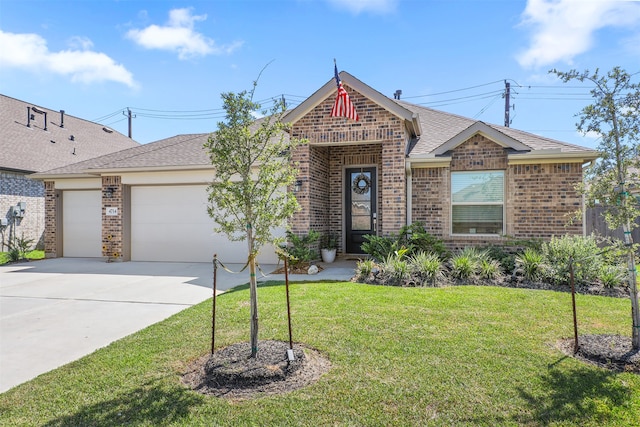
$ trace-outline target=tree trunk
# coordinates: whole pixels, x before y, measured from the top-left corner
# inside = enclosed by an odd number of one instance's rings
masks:
[[[258,313],[257,290],[256,265],[255,260],[256,255],[253,249],[253,237],[252,233],[248,233],[249,257],[250,283],[250,313],[251,317],[250,330],[250,337],[251,353],[250,357],[254,358],[257,357],[258,347]],[[248,224],[248,230],[251,231],[251,226]]]
[[[636,350],[640,349],[640,310],[638,298],[637,280],[636,276],[635,259],[635,255],[633,247],[633,240],[631,234],[630,222],[627,222],[623,227],[625,242],[628,252],[628,278],[632,308],[632,348]]]

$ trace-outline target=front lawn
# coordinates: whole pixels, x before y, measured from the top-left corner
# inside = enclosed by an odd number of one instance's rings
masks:
[[[25,258],[29,260],[35,260],[44,259],[45,255],[44,251],[40,250],[32,250],[34,251],[30,251],[25,254]],[[9,253],[7,252],[0,252],[0,265],[2,265],[7,264],[10,260]]]
[[[489,425],[636,426],[640,424],[640,376],[632,373],[613,373],[567,357],[555,347],[559,339],[573,337],[570,293],[490,287],[402,288],[345,283],[298,283],[291,286],[294,339],[322,351],[331,361],[332,369],[313,385],[288,394],[245,401],[232,401],[200,395],[180,385],[180,374],[189,362],[207,353],[210,343],[210,301],[200,304],[70,364],[0,395],[0,425],[95,426],[134,425],[277,425],[340,426]],[[629,300],[577,295],[581,334],[608,333],[628,335],[630,331]],[[221,346],[249,339],[249,294],[246,287],[224,294],[218,299],[217,344]],[[259,288],[261,339],[288,340],[284,286],[272,282]]]

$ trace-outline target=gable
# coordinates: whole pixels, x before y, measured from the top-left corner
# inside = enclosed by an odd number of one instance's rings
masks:
[[[335,80],[331,79],[311,96],[295,108],[286,114],[283,120],[295,127],[301,128],[312,123],[312,128],[302,133],[309,135],[308,139],[313,143],[327,144],[333,142],[339,142],[340,138],[339,131],[350,133],[342,142],[379,142],[384,139],[384,126],[390,122],[399,124],[402,128],[408,139],[415,138],[421,134],[420,123],[416,114],[393,101],[344,71],[339,74],[344,87],[356,109],[361,119],[357,122],[338,117],[331,117],[330,114],[337,92]],[[332,132],[339,132],[334,134],[313,135],[320,129]],[[306,117],[306,124],[297,124]]]

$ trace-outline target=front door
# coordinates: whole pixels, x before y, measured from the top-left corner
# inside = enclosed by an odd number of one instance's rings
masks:
[[[376,167],[367,167],[365,168],[350,168],[346,170],[345,188],[346,224],[346,253],[358,254],[363,252],[361,248],[365,235],[376,234],[377,219],[376,202]]]

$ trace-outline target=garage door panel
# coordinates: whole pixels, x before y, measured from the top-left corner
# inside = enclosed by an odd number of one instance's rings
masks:
[[[102,223],[102,205],[101,192],[98,190],[90,191],[62,191],[63,204],[62,227],[63,251],[63,256],[68,257],[102,257]]]
[[[211,262],[213,254],[217,253],[221,261],[228,263],[245,263],[247,255],[247,245],[245,241],[230,242],[225,235],[213,232],[216,223],[207,214],[208,198],[205,185],[186,185],[184,186],[161,186],[157,187],[135,186],[131,188],[131,248],[132,260],[141,261]],[[264,249],[258,259],[263,263],[274,263],[278,261],[271,246]]]

